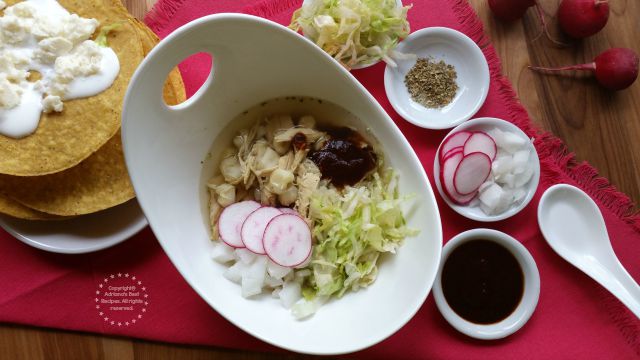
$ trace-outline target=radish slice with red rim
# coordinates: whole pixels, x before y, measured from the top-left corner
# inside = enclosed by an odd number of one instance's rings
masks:
[[[310,256],[312,248],[312,241],[311,232],[306,222],[299,216],[292,214],[283,214],[275,217],[270,221],[265,230],[263,238],[263,243],[264,249],[267,255],[271,260],[279,265],[287,267],[294,267],[304,262]]]
[[[267,225],[274,217],[282,214],[283,212],[279,209],[272,207],[261,207],[254,211],[247,217],[242,226],[241,233],[241,238],[244,245],[248,250],[254,253],[263,255],[265,253],[262,239]]]
[[[456,147],[450,150],[442,157],[442,161],[444,161],[449,157],[454,154],[459,152],[463,152],[464,147],[462,146],[458,146],[460,147]]]
[[[282,207],[277,209],[283,213],[287,214],[291,214],[298,215],[300,214],[295,210],[291,208],[286,207]]]
[[[453,182],[456,169],[463,158],[462,152],[457,152],[457,153],[450,155],[444,162],[440,172],[440,179],[441,187],[445,195],[453,202],[459,205],[465,205],[471,202],[475,196],[475,194],[471,195],[461,195],[456,192]]]
[[[243,201],[229,205],[225,208],[220,215],[218,222],[218,230],[220,239],[228,245],[237,248],[243,248],[244,246],[241,236],[241,232],[242,226],[247,217],[254,211],[261,207],[261,205],[254,201]]]
[[[474,132],[467,140],[464,144],[464,156],[476,152],[480,152],[486,154],[492,162],[495,158],[497,153],[497,146],[493,138],[489,135],[483,132]]]
[[[482,152],[474,152],[464,156],[460,161],[454,173],[453,180],[453,184],[456,192],[461,195],[466,195],[475,194],[481,185],[483,184],[490,174],[491,170],[491,160],[489,156]]]
[[[453,134],[449,136],[444,140],[440,150],[440,160],[444,160],[446,154],[453,149],[457,147],[463,147],[468,138],[474,133],[467,131],[461,131]]]

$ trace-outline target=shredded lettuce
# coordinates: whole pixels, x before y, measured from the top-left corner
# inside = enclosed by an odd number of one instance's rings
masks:
[[[121,22],[116,22],[118,23],[109,24],[111,25],[102,26],[99,33],[96,38],[95,42],[100,46],[104,47],[108,47],[108,39],[107,37],[110,32],[119,28],[124,24]]]
[[[382,253],[395,253],[405,237],[416,235],[417,231],[406,226],[406,222],[400,204],[408,198],[400,197],[397,185],[397,175],[391,168],[374,172],[368,181],[364,181],[353,187],[346,187],[341,192],[324,180],[311,198],[309,218],[313,223],[313,237],[316,242],[309,267],[313,274],[305,278],[302,291],[304,297],[308,302],[316,297],[342,296],[347,290],[357,290],[370,284],[375,280],[377,273],[377,261]]]
[[[395,67],[395,63],[392,57],[403,57],[403,54],[399,54],[393,50],[397,43],[409,34],[410,28],[407,19],[407,13],[411,6],[399,7],[395,0],[309,0],[299,9],[294,12],[291,23],[289,27],[295,31],[302,30],[305,35],[310,38],[321,48],[341,63],[348,68],[358,65],[370,64],[381,59]]]

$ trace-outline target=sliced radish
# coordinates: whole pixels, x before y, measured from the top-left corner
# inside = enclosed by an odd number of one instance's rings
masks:
[[[488,177],[491,171],[491,160],[489,156],[482,152],[474,152],[464,156],[460,161],[454,173],[453,182],[454,187],[457,193],[461,195],[467,195],[474,194],[485,181]]]
[[[483,132],[474,132],[467,140],[464,144],[464,156],[476,152],[480,152],[486,154],[492,162],[495,158],[497,153],[497,147],[496,143],[492,137],[487,134]]]
[[[304,262],[311,255],[312,243],[311,233],[308,225],[301,217],[291,214],[283,214],[275,217],[270,221],[265,230],[263,238],[263,243],[264,249],[268,257],[274,262],[282,266],[290,267],[294,267]]]
[[[441,161],[444,161],[445,156],[448,152],[454,148],[463,146],[467,140],[472,134],[472,132],[464,131],[460,131],[449,136],[444,140],[440,150],[440,157]]]
[[[244,247],[241,237],[241,231],[243,223],[252,212],[261,207],[261,205],[254,201],[242,201],[228,206],[221,212],[218,223],[219,238],[231,247],[240,248]]]
[[[291,214],[298,215],[300,214],[295,210],[291,208],[286,207],[282,207],[277,209],[283,213],[287,214]]]
[[[449,157],[454,154],[459,152],[463,152],[464,147],[462,146],[458,146],[460,147],[456,147],[448,151],[441,159],[441,164],[443,160],[444,161]]]
[[[452,201],[460,205],[467,205],[475,196],[475,194],[463,196],[456,192],[453,182],[456,169],[463,158],[462,152],[458,152],[446,158],[441,168],[440,175],[441,188],[442,188],[446,196]]]
[[[244,222],[241,229],[241,238],[244,245],[248,250],[256,254],[265,254],[265,253],[262,241],[265,229],[267,225],[274,217],[282,214],[283,212],[279,209],[272,207],[261,207],[251,213]]]

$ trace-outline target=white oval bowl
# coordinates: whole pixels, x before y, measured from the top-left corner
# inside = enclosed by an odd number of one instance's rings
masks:
[[[449,324],[459,331],[471,337],[484,340],[500,339],[510,335],[522,328],[531,317],[537,305],[540,291],[540,277],[535,261],[526,248],[514,238],[497,230],[479,228],[467,231],[459,234],[447,242],[443,249],[440,266],[433,289],[434,299],[439,310]],[[489,240],[500,244],[513,254],[522,269],[524,280],[524,291],[521,301],[512,314],[499,322],[492,324],[479,324],[473,323],[459,316],[448,304],[442,290],[441,281],[442,269],[449,255],[456,247],[472,240]]]
[[[122,133],[125,157],[131,178],[142,208],[159,242],[180,273],[196,292],[220,314],[245,331],[271,344],[294,351],[315,354],[340,354],[360,350],[383,340],[401,328],[418,310],[428,295],[436,275],[442,243],[441,223],[434,195],[421,163],[400,131],[378,103],[354,77],[315,45],[287,28],[261,18],[238,14],[217,14],[198,19],[176,30],[153,49],[132,78],[124,103]],[[241,298],[240,287],[221,276],[227,268],[210,260],[210,244],[206,211],[207,194],[201,179],[210,176],[214,165],[207,157],[213,142],[230,120],[254,105],[266,100],[286,96],[307,96],[329,101],[342,107],[366,122],[368,129],[382,144],[391,165],[400,172],[400,191],[417,196],[408,217],[408,225],[420,229],[420,235],[407,239],[396,255],[381,260],[378,279],[372,286],[328,303],[306,321],[297,321],[278,301],[267,296],[251,299]],[[163,81],[171,68],[190,55],[202,51],[212,54],[214,70],[203,86],[191,99],[175,107],[166,106],[161,97]]]
[[[494,222],[507,219],[517,214],[528,205],[533,198],[539,184],[540,172],[540,164],[538,155],[534,145],[523,131],[515,125],[507,121],[500,119],[486,117],[473,119],[462,124],[451,130],[443,140],[437,150],[434,162],[434,174],[435,184],[443,200],[455,211],[459,214],[470,219],[482,222]],[[462,131],[487,131],[493,128],[497,128],[503,131],[508,131],[514,133],[527,140],[532,153],[532,158],[534,170],[532,177],[526,185],[526,193],[525,197],[520,204],[511,207],[502,213],[494,215],[486,215],[479,206],[472,206],[454,204],[443,191],[439,176],[440,172],[440,164],[438,160],[440,155],[440,149],[445,140],[452,134]]]
[[[462,33],[453,29],[442,27],[432,27],[419,30],[411,34],[396,47],[396,51],[407,54],[414,54],[421,58],[432,58],[437,61],[442,60],[456,68],[458,91],[451,103],[442,108],[437,109],[427,108],[412,100],[404,81],[406,75],[417,61],[400,60],[397,67],[386,66],[384,77],[385,90],[390,103],[396,112],[406,120],[417,126],[430,129],[445,129],[454,127],[471,118],[481,107],[484,103],[488,94],[490,82],[488,63],[482,51],[475,42]]]

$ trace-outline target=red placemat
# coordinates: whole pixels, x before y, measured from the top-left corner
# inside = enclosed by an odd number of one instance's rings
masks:
[[[476,116],[494,116],[512,121],[535,139],[542,166],[541,182],[537,195],[525,210],[508,221],[487,225],[464,219],[449,209],[438,196],[446,241],[459,232],[472,228],[488,226],[511,234],[525,245],[537,261],[541,278],[541,292],[538,308],[527,325],[514,335],[499,341],[485,342],[473,340],[458,333],[448,325],[438,312],[431,296],[412,320],[396,334],[376,346],[353,355],[364,358],[488,358],[565,358],[598,359],[606,358],[627,359],[640,357],[640,321],[604,289],[556,255],[541,236],[536,219],[536,207],[543,190],[556,183],[568,183],[581,187],[595,199],[603,213],[614,248],[621,261],[636,280],[640,279],[640,217],[631,213],[633,206],[628,198],[614,189],[586,163],[578,164],[559,140],[534,128],[507,80],[501,74],[499,59],[483,32],[481,23],[465,0],[415,1],[409,17],[413,30],[429,26],[448,26],[466,33],[481,46],[490,64],[491,86],[487,102]],[[274,349],[239,330],[211,309],[183,280],[163,252],[150,231],[147,229],[125,243],[103,252],[79,256],[49,254],[26,246],[4,232],[0,232],[0,321],[188,344],[200,344],[256,350]],[[300,5],[301,0],[277,0],[258,2],[247,0],[161,0],[145,21],[162,37],[184,23],[207,14],[226,11],[240,11],[269,18],[284,24],[288,23],[292,11]],[[436,148],[446,132],[430,131],[415,127],[401,119],[392,109],[384,93],[382,63],[353,73],[379,101],[408,138],[432,180],[432,164]],[[109,286],[137,285],[132,299],[139,299],[129,317],[108,313],[96,303]],[[182,68],[188,92],[192,93],[204,74],[198,61]]]

